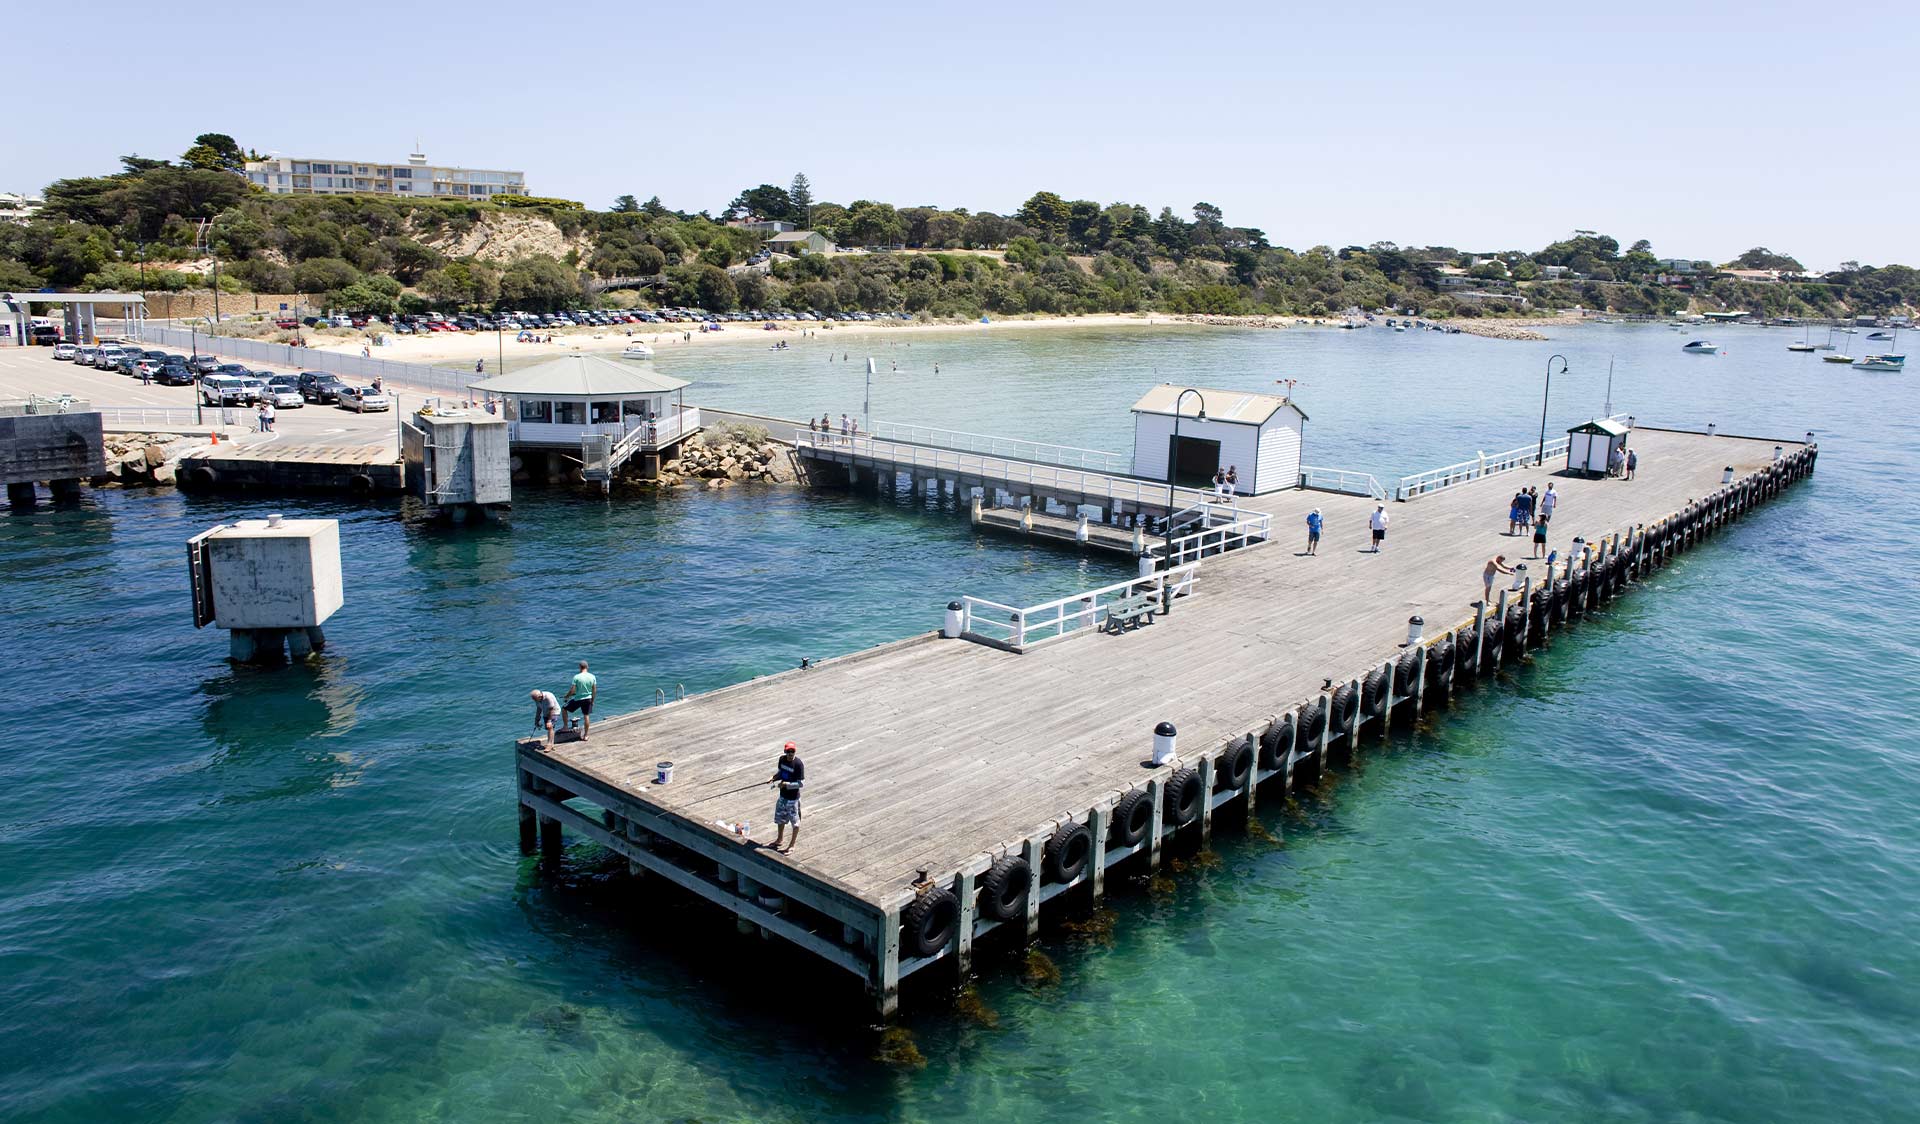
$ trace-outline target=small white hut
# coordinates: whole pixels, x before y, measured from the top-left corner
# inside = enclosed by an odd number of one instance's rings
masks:
[[[1209,486],[1216,471],[1231,468],[1237,471],[1239,495],[1258,494],[1299,487],[1304,412],[1286,396],[1246,391],[1186,387],[1167,383],[1150,390],[1132,406],[1135,428],[1133,475],[1196,487]]]
[[[469,388],[483,396],[481,400],[507,421],[511,445],[580,448],[583,436],[607,437],[617,442],[632,434],[640,445],[662,448],[670,446],[699,427],[698,410],[685,408],[683,392],[688,383],[641,366],[587,354],[571,354],[470,384]]]
[[[1595,419],[1569,429],[1568,470],[1603,477],[1609,470],[1613,453],[1617,450],[1624,452],[1629,431],[1625,425],[1610,419]]]

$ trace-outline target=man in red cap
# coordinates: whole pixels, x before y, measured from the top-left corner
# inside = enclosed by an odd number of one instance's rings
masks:
[[[800,800],[805,774],[804,764],[797,754],[797,745],[792,741],[787,741],[777,762],[775,772],[768,782],[778,786],[778,796],[775,809],[776,837],[774,849],[778,851],[790,851],[798,842],[801,815]],[[792,826],[792,841],[786,842],[786,834],[788,826]]]

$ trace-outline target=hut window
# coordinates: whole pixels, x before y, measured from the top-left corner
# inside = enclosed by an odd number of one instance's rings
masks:
[[[569,402],[556,402],[555,407],[555,421],[560,424],[572,424],[576,425],[585,424],[586,416],[585,403]]]
[[[520,420],[528,422],[551,422],[553,418],[552,403],[544,400],[518,400]]]

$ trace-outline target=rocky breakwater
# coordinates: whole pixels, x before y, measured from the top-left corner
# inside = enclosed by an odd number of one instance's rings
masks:
[[[89,481],[94,487],[174,485],[178,461],[187,453],[207,445],[206,438],[168,433],[107,433],[104,439],[104,458],[107,472]]]
[[[663,465],[656,480],[643,482],[657,487],[696,486],[717,489],[748,482],[790,484],[797,481],[798,474],[790,448],[770,440],[702,435],[687,442],[679,449],[679,456]]]

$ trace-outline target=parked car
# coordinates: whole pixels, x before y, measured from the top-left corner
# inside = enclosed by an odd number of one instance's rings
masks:
[[[144,379],[153,379],[158,377],[164,365],[158,360],[142,357],[134,362],[133,369],[128,373]]]
[[[203,404],[217,406],[248,405],[255,401],[255,391],[249,379],[229,375],[213,374],[200,379],[199,399]]]
[[[97,369],[104,370],[112,370],[124,349],[118,345],[106,345],[98,348],[90,365]]]
[[[35,346],[52,346],[57,348],[60,344],[60,329],[49,325],[36,325],[31,328],[29,334],[31,344]]]
[[[62,342],[54,345],[53,358],[57,360],[73,360],[78,352],[77,344]]]
[[[221,367],[219,357],[209,354],[197,354],[189,359],[188,364],[190,368],[198,374],[213,373]]]
[[[254,373],[243,365],[235,363],[217,363],[208,373],[230,377],[246,377]]]
[[[266,396],[278,408],[302,408],[305,404],[305,398],[300,388],[298,377],[293,375],[275,374],[266,379]]]
[[[168,386],[192,386],[197,380],[193,372],[182,364],[162,362],[151,378],[155,383]]]
[[[341,392],[339,400],[341,406],[362,413],[369,411],[383,411],[391,409],[392,401],[383,391],[379,391],[370,386],[364,387],[347,387]]]
[[[306,401],[321,404],[338,403],[346,387],[343,381],[331,373],[317,372],[302,372],[297,377],[297,389]]]

